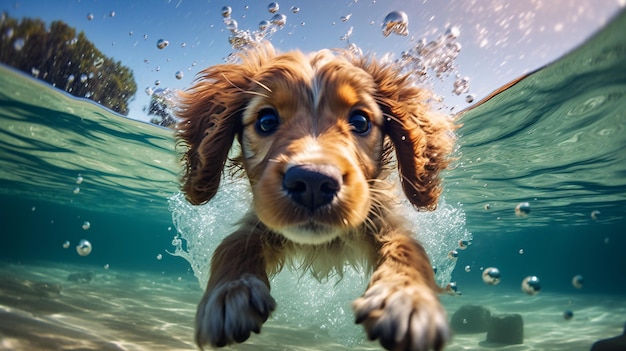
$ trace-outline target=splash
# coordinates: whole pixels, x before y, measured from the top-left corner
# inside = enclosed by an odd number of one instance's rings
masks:
[[[271,279],[272,294],[278,303],[278,309],[272,314],[272,319],[295,327],[312,329],[319,328],[319,333],[326,333],[345,345],[354,345],[363,342],[362,328],[354,324],[351,303],[357,297],[365,290],[369,277],[363,270],[346,267],[343,278],[331,277],[321,283],[309,275],[286,269]],[[169,199],[169,207],[177,232],[172,242],[175,250],[169,254],[188,260],[202,290],[206,286],[211,255],[221,240],[233,231],[237,221],[241,217],[249,210],[251,201],[249,186],[244,179],[223,179],[221,189],[210,202],[201,206],[194,206],[188,203],[182,194],[176,194]],[[471,242],[471,235],[465,228],[465,215],[460,205],[450,205],[442,199],[436,211],[428,212],[418,212],[413,209],[407,200],[402,201],[401,206],[402,211],[416,233],[416,237],[425,247],[431,259],[432,265],[437,268],[436,281],[441,287],[449,284],[456,261],[448,258],[447,253],[457,248],[459,241]]]
[[[428,41],[424,38],[420,39],[414,47],[409,50],[402,53],[401,58],[397,61],[403,68],[406,72],[411,74],[419,81],[424,82],[429,79],[432,75],[441,80],[450,76],[455,75],[455,79],[452,92],[457,95],[469,92],[469,78],[458,75],[458,69],[456,65],[456,60],[461,51],[462,46],[457,40],[460,34],[459,28],[454,26],[447,29],[446,32],[440,35],[434,40]]]
[[[257,46],[264,40],[269,40],[271,36],[286,25],[287,20],[287,16],[278,12],[279,8],[278,3],[270,3],[268,6],[268,12],[273,16],[268,20],[263,20],[260,22],[257,30],[240,30],[237,21],[232,18],[232,9],[228,6],[222,7],[223,22],[230,33],[228,39],[234,52],[229,55],[227,61],[236,61],[236,52],[245,50],[249,48]],[[293,13],[299,12],[299,9],[295,10],[292,8]]]

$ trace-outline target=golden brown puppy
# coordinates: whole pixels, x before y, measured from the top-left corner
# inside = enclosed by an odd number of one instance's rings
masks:
[[[356,322],[363,325],[370,339],[378,339],[385,348],[392,350],[441,350],[449,334],[445,312],[439,302],[433,270],[424,249],[412,236],[412,232],[398,215],[391,185],[386,180],[396,164],[404,193],[417,209],[434,209],[441,191],[438,173],[447,166],[454,139],[452,121],[429,111],[426,100],[429,96],[396,66],[346,52],[325,50],[308,55],[299,52],[277,53],[271,45],[263,44],[240,55],[240,62],[209,67],[200,74],[193,86],[182,94],[178,138],[187,146],[182,189],[192,204],[207,203],[216,193],[226,164],[242,167],[250,183],[253,200],[252,208],[241,220],[238,229],[223,240],[212,257],[209,281],[196,315],[196,341],[198,345],[222,346],[246,340],[252,332],[257,333],[275,308],[275,301],[270,294],[269,278],[287,265],[310,271],[318,279],[342,272],[346,264],[361,265],[373,272],[368,288],[353,304]],[[236,138],[240,146],[240,155],[229,161],[229,152]]]

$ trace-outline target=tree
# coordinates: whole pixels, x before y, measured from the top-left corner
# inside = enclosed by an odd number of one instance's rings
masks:
[[[24,18],[19,21],[3,13],[0,19],[0,62],[30,74],[49,83],[57,88],[62,89],[75,96],[88,98],[123,115],[127,115],[129,102],[138,90],[132,70],[104,55],[88,40],[83,32],[76,34],[76,30],[61,21],[53,21],[47,29],[44,22],[38,19]]]

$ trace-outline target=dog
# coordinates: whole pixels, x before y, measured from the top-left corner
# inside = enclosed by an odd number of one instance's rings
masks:
[[[320,280],[342,272],[347,265],[363,266],[371,275],[368,287],[353,303],[356,323],[362,324],[370,340],[378,339],[383,347],[390,350],[441,350],[449,336],[447,316],[437,297],[443,290],[435,282],[433,269],[426,252],[398,212],[390,177],[396,168],[402,191],[417,210],[433,210],[442,190],[439,172],[448,167],[455,139],[455,125],[451,118],[430,111],[428,91],[417,86],[414,78],[392,62],[383,62],[370,55],[355,54],[345,50],[323,50],[309,54],[298,51],[280,53],[270,44],[261,44],[240,54],[237,62],[218,64],[200,72],[191,87],[180,93],[178,142],[184,144],[181,188],[188,201],[195,205],[206,203],[216,194],[223,173],[229,170],[248,178],[252,195],[251,209],[240,221],[237,229],[220,243],[212,257],[207,287],[197,310],[195,340],[201,349],[205,346],[219,347],[247,340],[253,331],[258,334],[277,304],[270,294],[270,278],[286,266],[307,271]]]

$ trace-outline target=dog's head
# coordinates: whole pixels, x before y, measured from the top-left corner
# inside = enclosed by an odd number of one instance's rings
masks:
[[[208,201],[215,195],[234,139],[238,139],[242,153],[232,161],[242,166],[250,182],[254,201],[253,209],[262,223],[270,229],[297,243],[314,244],[326,242],[365,223],[375,208],[384,206],[376,195],[381,189],[377,184],[386,176],[385,168],[391,161],[391,150],[395,150],[399,175],[404,193],[412,204],[419,209],[434,209],[441,191],[439,174],[448,164],[447,157],[453,145],[453,124],[449,119],[429,112],[426,92],[415,86],[414,81],[392,64],[383,64],[372,58],[358,57],[343,51],[321,51],[307,56],[299,52],[279,54],[269,45],[262,45],[241,55],[241,62],[217,65],[204,70],[191,88],[181,94],[179,137],[187,146],[182,189],[191,203],[200,204]]]

